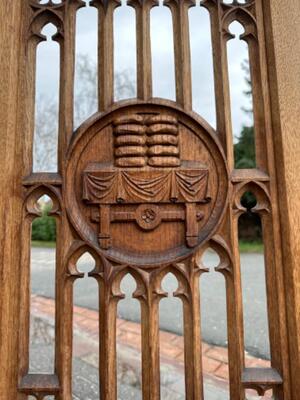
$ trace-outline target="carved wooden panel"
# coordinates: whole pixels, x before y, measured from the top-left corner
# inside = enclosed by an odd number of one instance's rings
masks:
[[[18,95],[23,105],[19,110],[20,153],[23,165],[18,168],[20,179],[17,192],[21,202],[18,233],[22,240],[18,268],[20,285],[16,291],[19,309],[18,361],[14,371],[18,382],[12,400],[25,400],[29,394],[40,400],[51,394],[58,400],[72,400],[73,287],[75,280],[84,277],[75,264],[87,250],[94,258],[97,266],[90,274],[99,285],[100,350],[99,376],[101,400],[117,400],[116,351],[116,331],[117,305],[123,295],[119,285],[123,277],[129,272],[138,284],[134,296],[141,304],[142,356],[142,386],[143,400],[160,400],[159,331],[158,316],[159,302],[166,295],[161,286],[162,278],[171,271],[180,284],[174,295],[182,301],[184,313],[185,377],[186,400],[204,400],[201,349],[199,278],[207,271],[201,263],[201,257],[209,246],[218,253],[220,262],[216,270],[225,277],[226,295],[230,388],[230,400],[244,400],[246,388],[254,388],[261,395],[271,388],[276,400],[297,400],[291,398],[286,319],[286,300],[282,283],[284,269],[282,259],[278,205],[278,190],[269,89],[272,78],[266,66],[266,26],[263,0],[224,2],[220,0],[202,0],[200,5],[208,9],[211,21],[216,101],[217,126],[215,130],[192,110],[192,89],[188,16],[189,8],[195,6],[195,1],[164,0],[164,5],[170,8],[173,22],[176,83],[176,102],[152,98],[150,11],[159,3],[155,0],[131,0],[127,3],[135,9],[137,36],[137,99],[120,102],[114,102],[114,34],[114,11],[122,2],[115,0],[92,0],[90,4],[98,9],[99,21],[98,87],[99,111],[74,131],[73,118],[76,12],[86,4],[80,0],[66,0],[56,1],[22,0],[22,28],[19,72],[22,83]],[[52,375],[29,374],[30,242],[31,221],[40,214],[36,206],[37,199],[45,193],[53,200],[52,213],[57,221],[55,369]],[[271,369],[244,368],[242,295],[238,237],[238,217],[246,211],[241,202],[242,194],[250,190],[258,201],[253,211],[260,215],[264,232],[268,306],[271,352]],[[32,173],[32,149],[34,126],[34,84],[37,45],[46,38],[40,32],[49,21],[58,28],[54,40],[60,45],[60,100],[58,170],[56,174]],[[254,104],[257,168],[249,170],[235,170],[233,160],[233,142],[228,74],[227,43],[232,37],[228,27],[232,21],[239,21],[246,29],[241,39],[248,43]]]
[[[66,203],[67,211],[74,227],[83,239],[97,250],[105,250],[105,256],[117,262],[134,263],[141,265],[156,264],[180,259],[193,253],[195,248],[213,235],[221,219],[226,201],[228,188],[226,164],[216,138],[198,121],[172,107],[149,103],[121,107],[94,121],[77,135],[76,139],[71,145],[67,164]]]

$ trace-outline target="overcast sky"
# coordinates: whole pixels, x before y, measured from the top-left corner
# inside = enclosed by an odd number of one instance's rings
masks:
[[[211,48],[209,16],[207,11],[200,6],[191,8],[190,13],[190,28],[192,63],[193,95],[193,108],[215,128],[215,112],[214,85],[212,69],[212,52]],[[171,14],[167,7],[156,7],[152,10],[151,17],[152,58],[153,69],[153,96],[175,99],[173,38]],[[247,46],[244,42],[237,40],[231,40],[228,47],[228,54],[230,62],[230,71],[231,93],[234,133],[237,137],[243,125],[252,123],[249,117],[241,110],[242,106],[249,107],[249,102],[242,93],[248,88],[245,82],[245,74],[241,69],[241,62],[247,58]],[[135,80],[136,62],[135,45],[136,41],[135,32],[135,14],[132,8],[124,5],[116,10],[115,17],[115,68],[117,72],[126,69],[132,70],[132,76]],[[40,95],[49,97],[53,99],[57,98],[58,66],[58,47],[57,43],[49,41],[39,45],[38,52],[37,77],[37,91]],[[77,34],[76,53],[87,55],[96,62],[97,56],[97,9],[89,7],[79,10],[77,20]],[[243,32],[243,28],[237,23],[233,23],[231,31],[239,34]],[[43,33],[48,33],[48,38],[55,31],[54,27],[45,26]]]

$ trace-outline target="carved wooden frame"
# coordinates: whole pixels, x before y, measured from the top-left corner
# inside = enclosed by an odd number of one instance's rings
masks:
[[[141,302],[143,339],[143,399],[159,399],[159,365],[157,311],[159,299],[164,296],[160,283],[164,275],[171,271],[179,280],[179,289],[175,294],[183,301],[185,322],[186,399],[203,399],[199,321],[199,276],[204,270],[192,254],[182,259],[164,263],[156,268],[141,268],[135,264],[113,262],[75,233],[66,210],[64,186],[68,150],[73,140],[73,84],[76,11],[85,4],[80,0],[62,0],[61,4],[48,3],[43,5],[34,0],[11,0],[0,5],[0,43],[3,53],[1,64],[4,79],[0,84],[1,101],[5,104],[0,110],[3,144],[1,148],[1,260],[0,323],[1,331],[0,354],[0,399],[23,400],[29,393],[39,400],[52,393],[59,400],[72,399],[71,377],[73,281],[82,277],[76,268],[76,261],[87,250],[94,256],[97,265],[91,275],[99,282],[101,354],[100,366],[101,399],[116,400],[115,351],[115,328],[116,306],[121,296],[119,284],[125,273],[130,272],[138,283],[134,296]],[[242,5],[236,1],[225,5],[219,0],[202,0],[211,15],[217,109],[217,134],[227,161],[229,193],[225,213],[216,230],[199,249],[198,257],[209,245],[221,256],[217,270],[225,276],[227,296],[228,342],[230,379],[230,399],[243,400],[245,388],[255,388],[260,395],[272,387],[276,399],[296,400],[299,392],[300,341],[299,244],[299,186],[298,182],[300,142],[296,130],[300,99],[293,89],[297,82],[300,50],[290,53],[286,43],[292,44],[291,33],[297,36],[294,45],[299,48],[300,38],[299,24],[300,12],[299,2],[291,0],[289,7],[269,0],[252,0]],[[30,222],[37,214],[34,201],[43,193],[50,195],[54,204],[53,212],[58,222],[58,232],[56,298],[59,309],[56,314],[56,363],[54,376],[28,375],[29,256]],[[255,210],[261,216],[266,243],[266,263],[268,306],[272,367],[266,370],[244,369],[242,308],[237,225],[238,216],[243,212],[239,197],[247,190],[254,192],[258,200]],[[52,22],[59,29],[56,36],[61,52],[59,147],[58,174],[32,174],[33,117],[36,45],[43,39],[39,30],[48,22]],[[226,44],[230,37],[227,25],[237,19],[246,28],[243,38],[249,45],[250,63],[253,86],[256,139],[257,170],[234,170]],[[190,66],[187,11],[195,2],[168,0],[164,3],[172,10],[175,37],[176,91],[176,107],[192,117]],[[99,50],[99,117],[116,109],[113,98],[113,11],[120,3],[116,1],[93,0],[92,4],[99,9]],[[137,11],[138,102],[153,104],[151,85],[151,59],[149,10],[158,3],[153,0],[132,0],[128,3]],[[173,102],[163,102],[168,107],[174,107]]]

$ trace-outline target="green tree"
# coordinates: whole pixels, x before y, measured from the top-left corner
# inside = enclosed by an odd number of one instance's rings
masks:
[[[244,125],[241,132],[237,142],[234,147],[235,168],[240,169],[251,168],[255,168],[256,164],[255,144],[255,140],[254,129],[253,125],[249,126]],[[244,91],[245,96],[252,99],[252,86],[251,82],[249,64],[248,60],[245,60],[241,66],[245,73],[245,80],[248,88]],[[253,116],[253,107],[248,108],[242,107],[242,110],[248,115]]]
[[[254,130],[253,126],[244,126],[241,132],[238,142],[235,144],[234,149],[235,164],[235,168],[240,169],[251,168],[255,168],[255,147]]]
[[[56,237],[56,223],[55,218],[48,215],[50,210],[51,210],[51,205],[47,205],[43,208],[42,212],[42,216],[38,218],[34,219],[33,223],[32,224],[32,240],[41,241],[55,241]]]

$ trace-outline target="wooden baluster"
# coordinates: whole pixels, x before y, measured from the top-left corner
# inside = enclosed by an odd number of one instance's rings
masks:
[[[121,5],[121,0],[92,0],[91,5],[97,8],[99,15],[98,14],[99,21],[98,25],[99,29],[98,34],[98,105],[99,111],[105,111],[113,104],[114,100],[114,12],[117,7]]]
[[[114,299],[111,298],[110,292],[109,288],[102,285],[100,285],[100,309],[99,316],[100,338],[100,343],[99,347],[100,351],[100,386],[101,400],[117,400],[117,383],[116,360],[116,329],[117,307],[118,302]]]
[[[75,280],[84,276],[77,271],[76,265],[77,259],[69,256],[72,252],[72,243],[73,239],[69,224],[64,211],[62,214],[62,221],[59,225],[56,253],[56,305],[55,310],[56,316],[55,335],[56,339],[55,344],[55,369],[60,381],[61,390],[57,400],[72,400],[72,364],[73,342],[73,289]],[[60,241],[65,246],[59,246]],[[68,260],[66,265],[63,260]]]
[[[59,172],[63,171],[64,165],[64,160],[68,145],[73,133],[74,89],[75,57],[75,42],[76,20],[76,15],[78,10],[86,4],[81,0],[75,0],[74,2],[65,2],[63,17],[63,38],[58,39],[61,48],[60,51],[61,56],[60,65],[60,93],[59,116],[59,129],[58,152],[58,158]]]
[[[99,372],[100,394],[101,400],[117,400],[117,377],[116,354],[116,331],[117,309],[118,301],[124,297],[119,288],[120,282],[123,276],[122,273],[118,273],[117,266],[114,275],[113,273],[111,264],[105,259],[103,259],[100,266],[96,266],[95,270],[88,274],[97,280],[99,287]],[[115,274],[119,275],[117,285],[113,288],[113,276],[117,276]]]
[[[199,277],[202,271],[197,265],[194,257],[191,257],[183,267],[189,269],[188,274],[189,274],[190,286],[189,288],[183,283],[181,277],[177,276],[179,284],[179,288],[173,296],[180,297],[183,303],[184,331],[185,372],[186,400],[203,400],[203,384],[202,365],[201,358],[202,354],[201,343],[200,320],[200,309],[199,286]]]
[[[67,277],[66,267],[63,262],[66,254],[66,250],[72,241],[72,237],[66,217],[63,212],[56,249],[56,320],[55,330],[56,334],[55,349],[55,366],[61,385],[61,391],[57,398],[60,400],[70,400],[73,398],[72,393],[72,362],[73,340],[73,283],[75,278]],[[59,113],[58,154],[58,170],[63,173],[66,153],[68,145],[73,133],[74,82],[75,60],[75,37],[76,15],[78,9],[85,4],[80,0],[65,3],[63,16],[63,38],[59,38],[61,59],[60,62],[60,90]]]
[[[61,387],[61,391],[57,398],[59,400],[72,400],[73,397],[72,392],[72,365],[73,343],[73,287],[74,281],[70,278],[61,279],[61,282],[56,285],[59,287],[59,292],[56,297],[56,364],[56,370],[59,377]]]
[[[228,70],[227,51],[227,38],[223,36],[222,17],[223,11],[221,2],[213,0],[202,0],[201,5],[209,10],[211,22],[212,44],[213,51],[214,73],[215,94],[216,102],[217,131],[221,141],[228,160],[229,169],[232,170],[234,167],[233,142],[232,132],[231,117],[230,95]]]
[[[172,13],[173,20],[174,40],[175,67],[176,85],[176,100],[185,110],[192,110],[192,91],[191,68],[190,36],[189,33],[189,20],[188,11],[191,6],[195,6],[195,0],[179,1],[181,0],[165,0],[164,4],[169,7]]]
[[[241,382],[241,375],[244,364],[244,339],[243,316],[241,277],[240,263],[239,246],[237,226],[237,220],[236,223],[236,224],[232,218],[233,227],[231,240],[233,252],[233,265],[225,265],[229,269],[221,269],[218,271],[223,273],[226,279],[227,318],[229,370],[230,382],[230,395],[232,400],[238,400],[244,397],[244,391]]]
[[[61,388],[60,394],[56,397],[60,400],[72,400],[72,363],[73,341],[73,283],[76,278],[66,276],[67,272],[64,262],[67,250],[72,242],[72,237],[66,215],[67,214],[63,213],[56,245],[56,290],[55,345],[55,368],[59,377]],[[61,47],[60,52],[61,56],[60,65],[60,90],[59,113],[58,154],[58,168],[59,172],[63,173],[67,148],[73,133],[74,84],[75,58],[75,38],[76,16],[77,10],[84,6],[84,2],[80,0],[70,2],[65,2],[63,17],[64,29],[64,35],[59,41]]]
[[[148,287],[147,290],[147,294],[134,297],[139,298],[141,306],[142,341],[142,384],[143,400],[160,400],[160,368],[159,345],[159,305],[160,295],[155,291],[154,282],[146,278]]]
[[[143,100],[149,100],[152,96],[152,68],[151,45],[150,22],[150,12],[153,7],[159,5],[158,0],[129,0],[128,4],[136,9],[136,26],[137,48],[137,98]]]
[[[244,342],[243,313],[242,294],[239,250],[238,235],[236,222],[234,219],[233,212],[230,208],[219,232],[220,236],[215,236],[211,244],[212,249],[216,251],[220,258],[220,264],[216,270],[224,275],[226,282],[227,327],[228,333],[228,349],[229,365],[230,387],[230,400],[239,400],[244,399],[244,392],[241,380],[242,372],[244,365]],[[230,254],[230,250],[226,248],[227,244],[223,238],[227,238],[227,242],[232,244],[233,254],[231,258]]]
[[[265,272],[266,285],[269,333],[271,360],[271,367],[276,369],[283,377],[287,369],[285,355],[288,351],[286,342],[285,341],[285,328],[284,323],[285,319],[280,318],[280,310],[283,299],[281,295],[282,291],[280,287],[281,283],[278,278],[278,259],[275,255],[277,251],[275,243],[276,243],[274,231],[274,224],[271,222],[274,217],[274,211],[270,209],[268,211],[262,209],[260,212],[263,234],[264,250]],[[282,400],[286,398],[285,388],[280,385],[280,386],[274,388],[274,398]],[[274,289],[278,287],[278,291]],[[278,349],[282,349],[282,351],[278,351]]]

